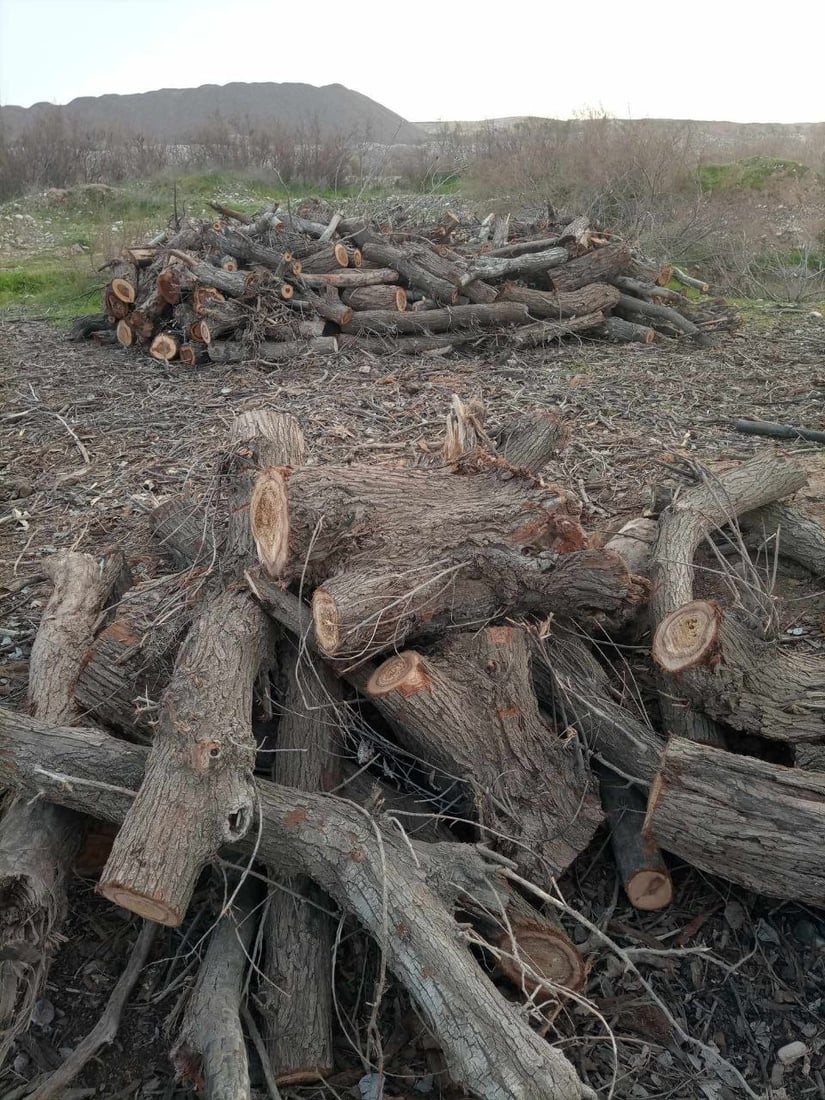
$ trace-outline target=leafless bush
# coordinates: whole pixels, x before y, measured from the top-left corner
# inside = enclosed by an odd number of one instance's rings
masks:
[[[124,180],[151,176],[163,170],[192,171],[219,169],[251,169],[271,171],[286,183],[306,183],[334,189],[350,181],[358,171],[370,139],[368,131],[329,134],[315,118],[292,130],[275,123],[266,128],[255,127],[247,120],[226,120],[216,117],[190,144],[178,145],[153,142],[142,135],[124,131],[84,131],[67,123],[61,113],[47,113],[14,141],[0,131],[0,199],[7,199],[33,188],[63,188],[89,182],[118,183]]]

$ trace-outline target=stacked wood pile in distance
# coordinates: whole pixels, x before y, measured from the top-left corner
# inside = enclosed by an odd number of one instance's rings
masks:
[[[665,263],[652,263],[615,235],[592,229],[586,217],[565,224],[517,225],[500,216],[468,227],[448,211],[438,224],[409,231],[334,216],[324,224],[283,208],[267,209],[254,218],[216,204],[217,221],[190,221],[142,246],[128,249],[108,266],[102,313],[77,319],[74,336],[141,348],[162,361],[231,363],[251,358],[273,364],[303,353],[330,354],[359,351],[417,353],[459,346],[487,337],[520,348],[540,346],[573,335],[643,343],[678,335],[706,343],[710,333],[735,323],[724,302],[705,298],[701,304],[688,302],[685,287],[708,293],[708,285]],[[675,279],[681,289],[665,286]]]

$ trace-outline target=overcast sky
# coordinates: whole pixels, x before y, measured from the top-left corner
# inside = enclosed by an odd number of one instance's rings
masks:
[[[494,3],[460,0],[311,0],[305,3],[262,0],[0,0],[0,103],[27,106],[39,101],[65,103],[78,96],[246,81],[340,83],[366,94],[411,120],[471,119],[528,114],[564,118],[586,109],[603,109],[618,116],[793,122],[825,121],[825,87],[820,60],[825,29],[825,4],[820,0],[787,0],[779,4],[748,0],[589,0],[585,3],[514,0]]]

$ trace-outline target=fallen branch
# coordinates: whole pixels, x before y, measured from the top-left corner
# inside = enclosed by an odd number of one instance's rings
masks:
[[[257,788],[262,827],[260,837],[241,837],[237,847],[283,872],[309,875],[369,930],[387,956],[388,964],[409,991],[424,1018],[441,1042],[452,1078],[483,1100],[596,1100],[593,1091],[582,1084],[565,1056],[534,1033],[516,1008],[505,1001],[473,960],[444,901],[455,896],[456,860],[464,866],[467,889],[476,894],[490,878],[477,852],[454,844],[428,846],[382,834],[373,819],[348,801],[259,782]],[[99,731],[54,727],[0,708],[0,783],[85,812],[90,810],[106,820],[122,821],[132,803],[146,762],[146,750],[120,742]],[[478,872],[474,886],[466,876],[474,860]],[[441,847],[452,860],[448,870],[441,860]],[[71,775],[65,774],[66,761],[71,761]]]

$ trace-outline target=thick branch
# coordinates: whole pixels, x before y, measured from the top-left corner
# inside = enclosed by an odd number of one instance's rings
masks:
[[[565,1100],[594,1099],[562,1054],[533,1033],[516,1008],[505,1001],[471,958],[450,913],[426,881],[427,863],[419,863],[404,842],[381,834],[359,808],[330,796],[298,792],[261,782],[257,785],[263,825],[260,842],[252,835],[240,840],[239,848],[288,873],[307,874],[372,932],[397,977],[408,988],[423,1016],[440,1040],[453,1078],[482,1100]],[[39,791],[42,796],[113,821],[123,820],[140,782],[147,752],[94,731],[50,727],[22,715],[0,710],[0,783],[31,794]],[[449,844],[455,859],[458,846]]]

